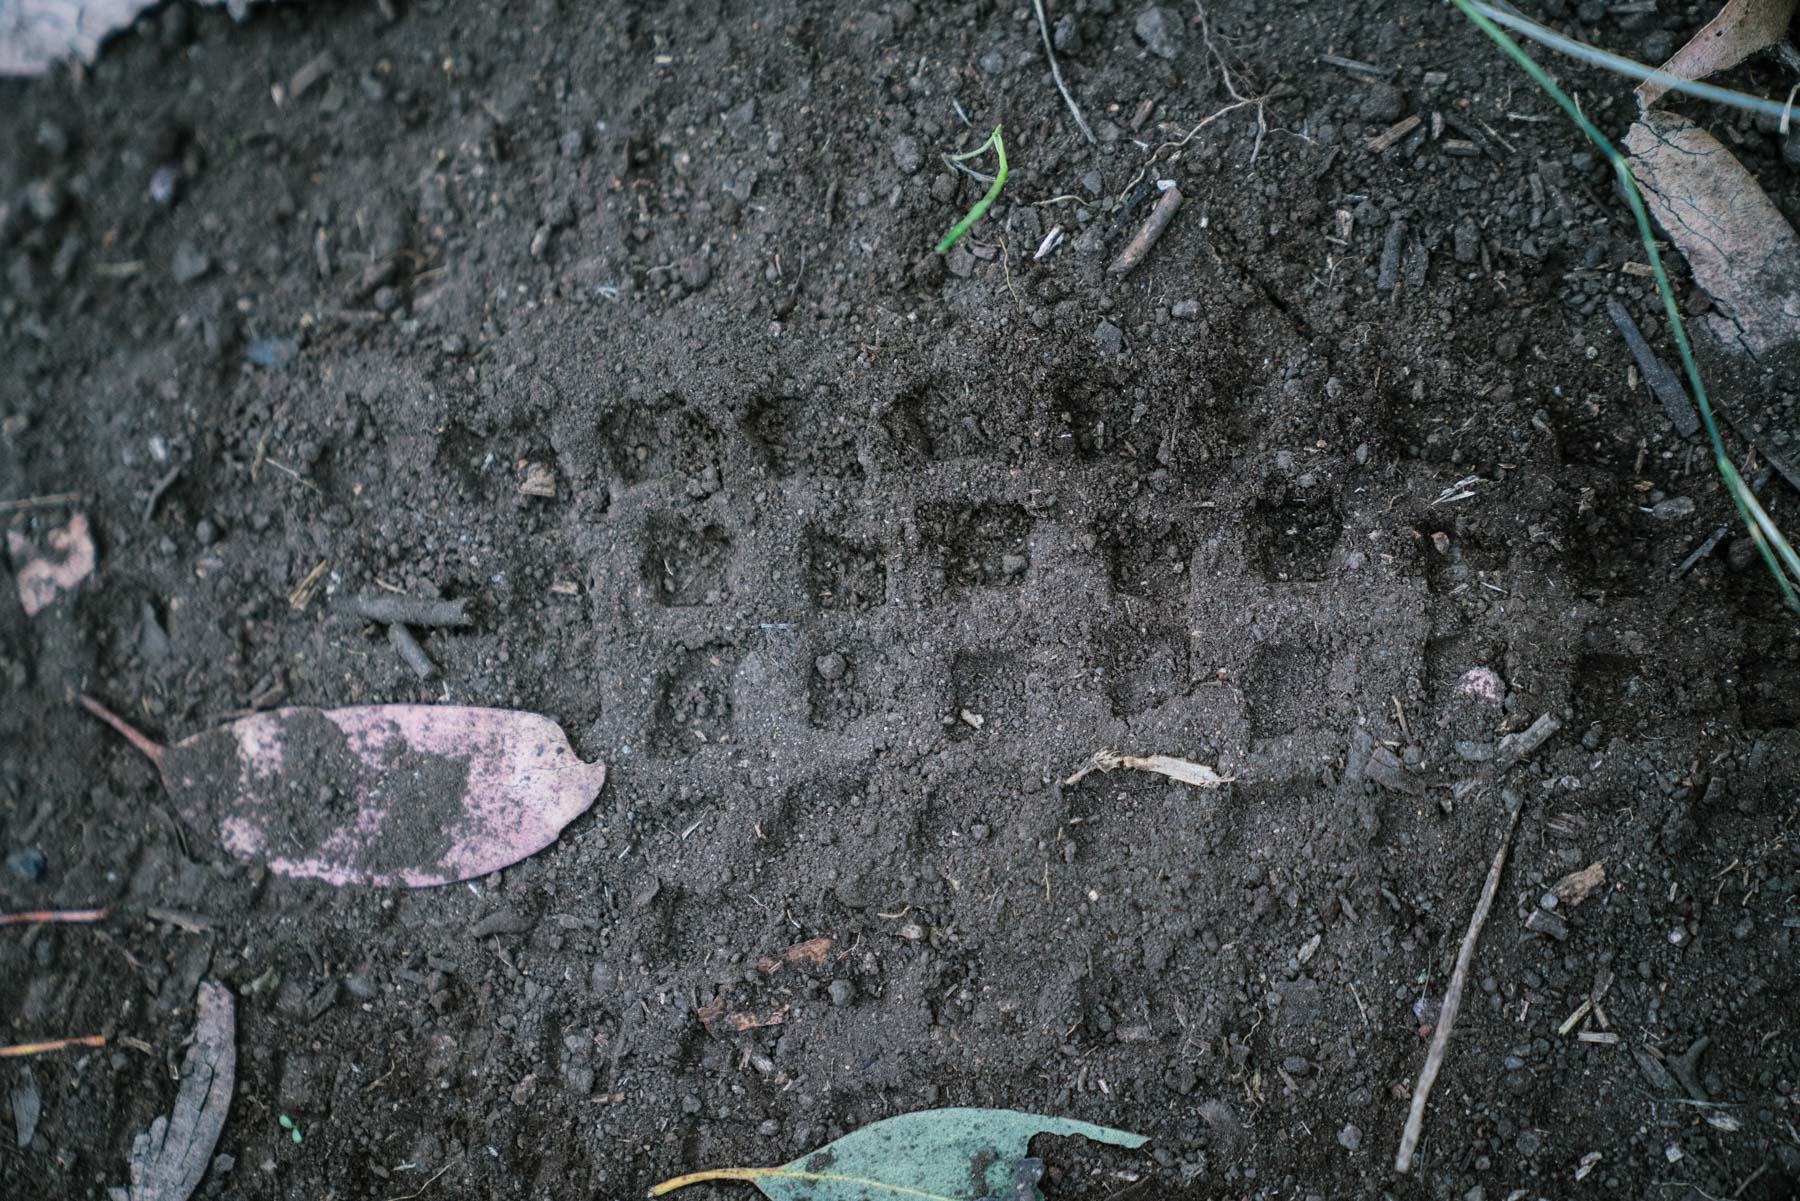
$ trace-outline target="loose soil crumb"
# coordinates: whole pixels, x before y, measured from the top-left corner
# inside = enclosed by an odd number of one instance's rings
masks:
[[[1616,300],[1666,356],[1668,329],[1605,164],[1528,84],[1444,7],[1208,5],[1210,39],[1257,96],[1155,162],[1186,202],[1130,276],[1104,273],[1145,212],[1113,209],[1154,150],[1232,102],[1191,7],[1051,5],[1058,59],[1099,140],[1083,141],[1050,79],[1030,6],[417,4],[273,6],[247,21],[169,6],[110,44],[90,71],[0,88],[0,499],[80,491],[99,551],[95,576],[31,620],[0,586],[0,850],[43,852],[0,871],[5,909],[119,907],[109,925],[9,931],[0,946],[7,1042],[106,1030],[109,1048],[33,1060],[43,1111],[28,1147],[0,1156],[0,1196],[96,1199],[123,1180],[132,1135],[166,1110],[199,979],[219,978],[239,997],[240,1081],[205,1197],[622,1197],[701,1165],[782,1163],[876,1118],[939,1104],[997,1105],[1084,1119],[1151,1135],[1146,1152],[1050,1144],[1053,1195],[1100,1199],[1143,1172],[1159,1197],[1787,1196],[1800,1186],[1796,977],[1800,641],[1737,538],[1672,580],[1671,569],[1734,513],[1701,446],[1674,430],[1606,312]],[[253,706],[439,702],[544,712],[611,772],[601,800],[544,852],[466,888],[342,891],[245,866],[175,817],[152,768],[66,701],[77,688],[114,698],[151,732],[176,737]],[[1414,1168],[1390,1171],[1431,1020],[1506,813],[1503,789],[1525,806]],[[433,633],[429,685],[332,598],[379,587],[473,600],[474,628]],[[1738,361],[1701,348],[1719,402],[1778,454],[1796,458],[1795,356]],[[1575,35],[1656,61],[1708,15],[1670,6],[1546,6]],[[1792,220],[1800,211],[1792,145],[1776,128],[1694,108]],[[927,251],[986,187],[940,164],[1004,123],[1012,174],[997,204],[949,256]],[[1102,747],[1207,763],[1236,782],[1204,792],[1131,771],[1060,783]],[[1615,136],[1632,110],[1627,82],[1558,62],[1557,74]],[[815,967],[764,975],[757,960],[818,936],[841,951]],[[1563,729],[1504,776],[1497,747],[1548,713]],[[1544,903],[1555,881],[1597,862],[1607,878],[1578,908]],[[296,839],[342,803],[295,776]],[[697,1012],[716,998],[778,1025],[708,1031]],[[54,505],[3,516],[35,541],[70,515]],[[1762,95],[1786,90],[1773,58],[1726,78]],[[151,907],[203,916],[202,934],[141,917]],[[1800,521],[1779,477],[1764,498],[1791,531]],[[554,473],[555,497],[520,493],[531,464]],[[1380,153],[1367,143],[1409,115],[1421,120]],[[319,597],[287,598],[323,562]],[[1492,696],[1457,692],[1481,668]]]

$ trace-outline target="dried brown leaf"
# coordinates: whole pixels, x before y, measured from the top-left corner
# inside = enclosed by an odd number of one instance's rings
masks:
[[[1631,164],[1652,215],[1688,261],[1695,283],[1712,298],[1718,311],[1702,320],[1723,345],[1759,358],[1800,337],[1800,237],[1739,161],[1712,136],[1681,116],[1652,110],[1633,124],[1626,138]]]
[[[788,947],[776,956],[760,956],[757,963],[759,971],[766,975],[779,971],[783,966],[816,967],[824,964],[835,942],[829,937],[818,937]]]
[[[1578,906],[1598,887],[1606,881],[1606,872],[1602,863],[1595,863],[1585,868],[1568,874],[1552,885],[1551,891],[1562,905],[1571,908]]]
[[[1663,72],[1688,80],[1699,80],[1736,65],[1751,55],[1782,40],[1794,12],[1796,0],[1729,0],[1718,14],[1660,67]],[[1669,89],[1656,80],[1646,80],[1636,89],[1640,104],[1644,109],[1656,103]]]
[[[1064,781],[1065,786],[1074,786],[1093,771],[1109,772],[1121,768],[1148,771],[1195,787],[1211,789],[1233,782],[1237,777],[1222,775],[1210,766],[1177,757],[1159,754],[1146,756],[1121,755],[1108,748],[1096,752],[1085,765]]]
[[[750,1030],[783,1024],[790,1009],[786,1005],[764,1016],[746,1012],[727,1012],[728,999],[726,993],[720,993],[711,1001],[696,1010],[696,1015],[705,1029],[710,1033],[716,1033],[721,1030],[731,1033],[742,1033]]]

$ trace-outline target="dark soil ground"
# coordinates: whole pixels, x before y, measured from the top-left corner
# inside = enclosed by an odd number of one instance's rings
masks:
[[[100,546],[95,577],[32,619],[0,588],[0,851],[0,909],[117,906],[102,926],[10,927],[0,938],[0,1043],[103,1032],[109,1046],[6,1062],[0,1094],[36,1087],[43,1113],[27,1146],[0,1137],[0,1196],[96,1199],[123,1182],[131,1137],[168,1109],[200,979],[238,994],[239,1084],[204,1198],[624,1198],[685,1169],[780,1162],[876,1118],[943,1104],[1002,1106],[1088,1119],[1151,1135],[1144,1153],[1048,1145],[1054,1195],[1100,1199],[1140,1174],[1164,1197],[1791,1197],[1800,1185],[1800,1036],[1796,1035],[1800,646],[1763,573],[1728,539],[1681,579],[1670,570],[1732,513],[1700,441],[1681,438],[1636,375],[1604,304],[1618,298],[1672,358],[1635,236],[1604,165],[1541,96],[1442,5],[1216,3],[1211,38],[1248,97],[1152,166],[1187,202],[1141,268],[1121,279],[1104,268],[1148,212],[1142,165],[1233,99],[1193,8],[1170,10],[1151,53],[1133,6],[1054,4],[1067,75],[1099,138],[1086,145],[1052,86],[1029,5],[536,3],[284,4],[249,19],[169,8],[113,42],[91,72],[0,85],[0,499],[76,491]],[[343,890],[264,874],[179,822],[150,764],[70,702],[85,689],[169,740],[255,707],[435,700],[547,713],[611,773],[600,801],[547,852],[480,882],[412,892]],[[1512,801],[1524,812],[1413,1176],[1390,1168],[1435,1007]],[[425,639],[443,674],[427,684],[333,598],[375,586],[472,600],[477,625]],[[1552,3],[1559,26],[1641,58],[1660,59],[1710,8]],[[1793,458],[1794,366],[1705,356],[1720,402]],[[1013,173],[997,206],[945,260],[928,250],[983,189],[941,164],[1003,121]],[[1236,777],[1213,793],[1126,771],[1062,784],[1097,748],[1186,756]],[[1792,217],[1800,192],[1774,129],[1698,110]],[[1624,82],[1558,64],[1588,112],[1617,136],[1634,108]],[[1551,882],[1596,861],[1608,879],[1582,906],[1525,925]],[[1562,728],[1522,765],[1499,771],[1494,744],[1549,713]],[[757,959],[817,936],[834,940],[824,965],[760,972]],[[737,1034],[697,1016],[707,1006],[783,1022]],[[53,505],[3,515],[34,537],[69,517]],[[1733,82],[1780,97],[1791,82],[1765,62]],[[1366,142],[1409,113],[1423,120],[1383,154]],[[1458,687],[1473,668],[1498,674],[1492,700]],[[1791,528],[1800,518],[1779,477],[1765,495]],[[320,595],[296,609],[289,594],[322,563]]]

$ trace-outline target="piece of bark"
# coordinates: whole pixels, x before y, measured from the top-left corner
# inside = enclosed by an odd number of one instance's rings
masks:
[[[231,992],[218,982],[205,981],[199,987],[195,1034],[183,1063],[175,1104],[169,1115],[156,1117],[148,1131],[135,1137],[129,1163],[130,1189],[110,1189],[113,1201],[184,1201],[194,1192],[208,1168],[231,1103],[235,1079],[235,1005]]]

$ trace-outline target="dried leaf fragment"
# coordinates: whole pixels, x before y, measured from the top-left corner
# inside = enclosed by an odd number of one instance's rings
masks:
[[[830,937],[817,937],[788,947],[776,956],[761,956],[757,962],[758,971],[766,975],[773,974],[785,966],[806,967],[823,966],[835,943]]]
[[[1109,772],[1119,768],[1147,771],[1199,788],[1217,788],[1235,781],[1236,776],[1224,776],[1211,767],[1178,757],[1158,754],[1146,756],[1121,755],[1109,749],[1103,749],[1096,752],[1084,766],[1063,781],[1065,786],[1074,786],[1094,771]]]
[[[34,616],[63,592],[71,591],[95,571],[96,555],[86,515],[75,512],[65,525],[50,531],[46,538],[46,553],[34,556],[32,543],[22,530],[7,530],[8,551],[15,568],[17,586],[23,609],[28,617]]]
[[[1740,162],[1712,136],[1679,115],[1652,110],[1633,124],[1626,138],[1631,164],[1650,212],[1689,263],[1695,281],[1713,300],[1719,312],[1708,314],[1703,322],[1725,346],[1761,358],[1800,336],[1800,237]]]
[[[526,465],[524,477],[518,488],[522,494],[544,498],[554,498],[557,493],[555,470],[548,464],[543,462],[531,462]]]
[[[1571,908],[1578,906],[1598,887],[1606,881],[1606,873],[1603,864],[1595,863],[1583,869],[1569,873],[1552,885],[1551,891],[1561,905]]]
[[[1783,40],[1794,11],[1796,0],[1728,0],[1723,9],[1659,68],[1664,72],[1688,80],[1699,80],[1736,65],[1751,55]],[[1654,80],[1645,80],[1636,89],[1641,107],[1648,108],[1666,93],[1668,87]]]
[[[721,993],[711,1001],[696,1010],[696,1015],[705,1029],[710,1033],[716,1033],[721,1030],[731,1033],[741,1033],[782,1024],[791,1010],[785,1005],[765,1015],[746,1012],[727,1012],[727,994]]]

